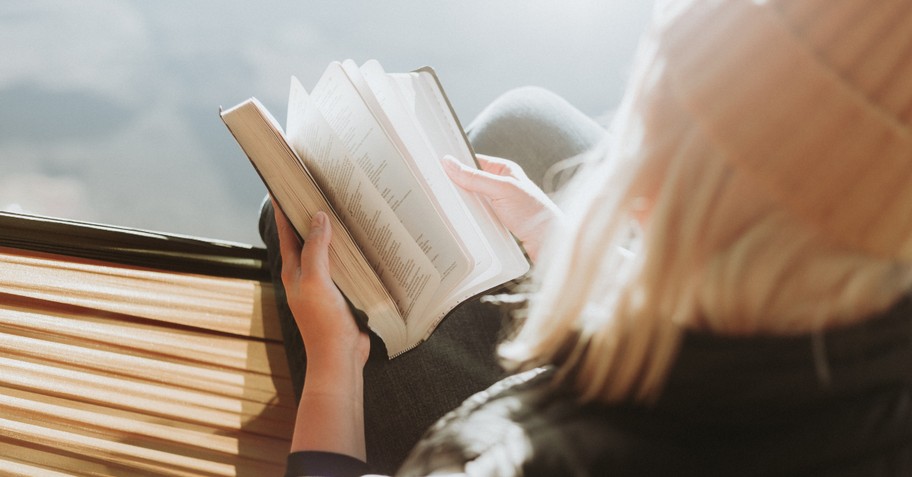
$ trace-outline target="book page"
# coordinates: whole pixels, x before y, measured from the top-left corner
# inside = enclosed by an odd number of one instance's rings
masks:
[[[453,130],[453,126],[442,120],[440,116],[440,108],[431,107],[437,104],[428,100],[427,95],[416,86],[420,84],[419,73],[393,73],[387,75],[403,109],[403,114],[414,117],[413,121],[422,124],[421,133],[422,139],[434,156],[441,158],[449,154],[457,160],[470,167],[478,167],[473,154],[465,145],[460,131]],[[442,176],[438,180],[449,182],[455,193],[459,198],[458,202],[471,224],[471,230],[464,233],[470,241],[475,270],[484,271],[496,266],[497,261],[488,242],[493,235],[490,222],[500,222],[492,214],[478,195],[455,186],[442,168],[438,167]]]
[[[442,156],[448,154],[470,167],[477,167],[473,153],[433,73],[421,70],[417,72],[393,74],[388,75],[398,88],[406,106],[422,126],[429,143],[437,155]],[[461,301],[504,281],[518,276],[528,271],[529,265],[511,234],[496,217],[488,203],[479,196],[460,189],[466,208],[477,223],[485,245],[493,258],[488,269],[481,269],[450,296],[448,300],[435,309],[439,313],[444,313]]]
[[[382,127],[339,63],[333,63],[327,69],[314,89],[311,98],[330,126],[345,145],[349,154],[397,216],[405,228],[431,261],[444,282],[455,272],[458,276],[461,265],[466,259],[458,240],[451,234],[444,220],[432,204],[421,183],[416,177],[408,162],[402,159],[403,152],[398,149]]]
[[[425,134],[423,125],[418,123],[414,114],[410,114],[409,109],[414,110],[414,102],[405,98],[377,61],[371,60],[360,67],[360,72],[392,124],[396,125],[404,146],[414,160],[413,168],[419,172],[428,186],[432,189],[439,208],[449,221],[452,233],[456,234],[463,245],[468,259],[464,274],[453,276],[451,281],[443,285],[447,292],[453,289],[471,272],[489,267],[493,259],[487,251],[483,236],[474,219],[468,213],[463,195],[468,193],[458,188],[447,175],[441,164],[442,157],[433,148]]]
[[[328,211],[333,237],[329,250],[332,279],[358,309],[362,310],[385,329],[376,328],[387,343],[405,342],[405,326],[398,306],[332,207],[310,173],[289,144],[274,118],[256,99],[252,98],[219,114],[245,153],[276,201],[300,236],[306,237],[312,216],[317,211]]]
[[[375,188],[374,182],[355,164],[344,144],[334,132],[316,107],[312,105],[306,92],[297,80],[293,78],[289,103],[287,134],[290,143],[308,167],[362,250],[399,307],[407,322],[413,310],[423,310],[439,287],[441,275],[427,256],[420,242],[416,242],[399,221],[393,208]],[[408,198],[406,193],[395,202],[400,206]]]

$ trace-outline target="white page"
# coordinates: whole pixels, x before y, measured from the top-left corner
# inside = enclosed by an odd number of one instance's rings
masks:
[[[423,251],[396,217],[395,213],[350,156],[345,145],[335,134],[317,109],[311,105],[307,93],[297,80],[292,79],[287,129],[288,140],[321,185],[336,211],[342,219],[396,302],[408,322],[413,312],[424,310],[439,287],[440,275]]]
[[[443,279],[457,269],[459,260],[465,260],[458,242],[449,232],[447,225],[425,195],[420,181],[416,178],[406,162],[388,159],[401,157],[402,152],[398,150],[385,131],[377,125],[377,119],[363,101],[359,93],[339,63],[333,63],[328,68],[312,92],[312,100],[348,149],[349,154],[397,215],[405,228],[425,252]]]
[[[431,154],[441,158],[449,154],[469,167],[476,168],[476,162],[471,152],[466,146],[460,131],[440,118],[441,109],[437,102],[437,98],[429,99],[420,86],[420,73],[412,73],[397,73],[387,75],[396,87],[402,104],[409,109],[407,114],[413,116],[415,120],[425,126],[421,131],[423,141],[432,150]],[[478,235],[487,237],[491,235],[492,230],[482,230],[486,222],[500,223],[492,214],[481,197],[456,186],[440,167],[440,171],[461,198],[461,203],[474,224]],[[476,267],[482,269],[492,266],[494,260],[490,253],[479,253],[477,248],[484,247],[490,248],[483,239],[478,238],[475,242]],[[484,218],[476,221],[476,217]]]
[[[409,154],[414,159],[413,166],[435,193],[435,198],[443,214],[449,221],[451,227],[461,243],[466,257],[463,273],[458,274],[454,273],[442,286],[442,293],[446,293],[455,288],[472,272],[478,268],[483,269],[488,267],[493,258],[490,254],[476,222],[466,211],[463,198],[456,186],[445,172],[440,161],[442,157],[437,156],[424,134],[414,115],[410,114],[399,90],[382,68],[378,62],[372,60],[359,67],[364,79],[391,122],[397,126],[397,132]],[[445,295],[438,296],[441,300]]]
[[[396,83],[419,122],[425,125],[424,129],[436,154],[441,156],[448,154],[470,167],[476,167],[475,161],[458,124],[447,120],[453,115],[432,74],[419,72],[389,75]],[[472,279],[455,292],[448,301],[436,308],[436,312],[444,313],[457,303],[502,282],[505,277],[514,278],[528,271],[529,264],[519,249],[510,233],[496,217],[489,205],[479,195],[461,191],[464,195],[467,207],[478,220],[479,231],[484,235],[496,258],[485,271],[475,274]]]

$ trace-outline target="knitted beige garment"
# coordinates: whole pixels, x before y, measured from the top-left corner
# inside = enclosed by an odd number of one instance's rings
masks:
[[[705,131],[715,149],[740,173],[748,175],[752,186],[761,188],[801,218],[819,227],[825,236],[838,243],[882,257],[912,261],[912,37],[912,2],[905,0],[787,0],[764,1],[736,0],[696,0],[668,3],[661,13],[666,17],[657,23],[656,55],[662,66],[665,87],[682,110]]]

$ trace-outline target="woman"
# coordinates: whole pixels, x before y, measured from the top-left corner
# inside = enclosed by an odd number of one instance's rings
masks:
[[[606,160],[594,161],[568,187],[561,214],[513,165],[492,159],[481,173],[448,166],[455,183],[486,195],[537,260],[527,315],[498,352],[515,373],[432,426],[400,470],[403,475],[442,472],[493,475],[529,474],[550,475],[742,475],[747,474],[908,475],[912,469],[912,301],[907,297],[912,286],[912,69],[907,59],[912,47],[912,8],[908,2],[816,1],[690,1],[663,4],[640,53],[630,88],[617,115]],[[302,249],[279,213],[285,285],[309,358],[292,451],[288,473],[324,473],[313,465],[350,466],[357,473],[365,456],[362,370],[370,347],[328,277],[325,249],[331,237],[318,217]],[[521,229],[530,222],[543,228]]]

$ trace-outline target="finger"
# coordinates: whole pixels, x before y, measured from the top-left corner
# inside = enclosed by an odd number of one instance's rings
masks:
[[[292,226],[284,213],[273,199],[273,207],[277,229],[277,234],[279,239],[280,253],[284,267],[291,266],[297,267],[300,262],[300,258],[301,244]]]
[[[499,197],[503,195],[505,189],[513,185],[509,178],[505,176],[496,175],[489,172],[477,169],[471,168],[460,163],[448,155],[443,161],[445,169],[450,177],[455,182],[461,187],[471,192],[475,192],[493,198]]]
[[[301,253],[300,261],[303,273],[315,273],[329,277],[329,246],[331,239],[331,229],[327,214],[323,212],[317,212],[312,219],[309,232]]]
[[[480,169],[484,170],[493,174],[502,175],[510,170],[507,166],[507,160],[499,157],[476,154],[476,159],[479,165]]]
[[[482,170],[498,175],[505,176],[511,176],[517,178],[522,178],[526,177],[525,173],[520,165],[515,162],[508,159],[480,154],[476,154],[476,158]]]

